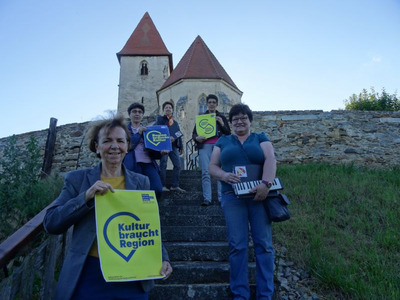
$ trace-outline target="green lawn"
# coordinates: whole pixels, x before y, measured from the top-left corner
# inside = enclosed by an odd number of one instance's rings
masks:
[[[354,166],[333,166],[322,164],[313,164],[309,165],[278,165],[278,175],[286,186],[284,191],[292,202],[290,209],[292,217],[289,221],[274,224],[274,236],[278,242],[288,248],[290,258],[300,266],[311,272],[312,276],[318,280],[321,295],[333,300],[339,294],[342,298],[355,299],[400,299],[400,168],[388,170],[377,170],[358,168]]]

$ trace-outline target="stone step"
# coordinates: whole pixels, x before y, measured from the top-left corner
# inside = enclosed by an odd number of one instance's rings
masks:
[[[221,208],[218,204],[214,204],[206,207],[199,206],[175,205],[168,205],[162,202],[159,206],[160,217],[167,216],[191,216],[195,215],[212,216],[224,216]]]
[[[190,262],[171,262],[172,267],[173,271],[172,275],[165,281],[158,281],[157,284],[201,284],[224,283],[229,283],[229,279],[230,269],[228,262],[219,262],[197,261]],[[249,270],[249,283],[255,283],[255,275],[256,271],[254,262],[249,262],[248,264]]]
[[[161,200],[160,203],[164,203],[170,205],[181,205],[185,204],[189,205],[193,205],[192,202],[198,202],[199,204],[203,201],[203,197],[202,192],[198,191],[199,192],[188,192],[184,193],[180,192],[164,192]]]
[[[157,300],[161,299],[176,300],[190,299],[201,300],[216,299],[221,300],[225,300],[232,299],[231,292],[230,294],[229,284],[193,284],[189,285],[185,284],[175,284],[161,285],[157,284],[151,291],[149,296],[149,300]],[[160,282],[158,280],[156,283]]]
[[[218,216],[196,215],[174,216],[161,215],[160,221],[162,226],[224,226],[226,225],[224,216]]]
[[[194,191],[194,192],[198,191],[202,192],[202,189],[201,178],[191,178],[193,179],[180,180],[179,186],[187,191],[191,192]],[[217,190],[217,185],[216,181],[212,181],[211,188],[212,188],[212,192],[216,192]],[[166,187],[170,188],[172,186],[172,182],[169,182],[167,179]]]
[[[228,261],[229,251],[229,247],[227,242],[165,242],[164,244],[168,251],[169,257],[172,262],[182,261]],[[249,261],[254,261],[254,252],[252,247],[249,247]]]
[[[202,194],[198,193],[189,193],[191,194],[174,196],[163,195],[161,201],[159,201],[160,207],[163,206],[195,206],[200,207],[204,199],[203,198]],[[220,206],[220,202],[217,199],[217,195],[214,195],[211,202],[213,206],[214,205]]]
[[[183,242],[190,242],[194,241],[199,242],[222,241],[226,241],[226,226],[205,226],[201,227],[193,226],[162,226],[162,238],[164,242],[172,242],[176,241]]]
[[[155,287],[151,291],[149,296],[149,300],[157,300],[161,299],[176,300],[184,300],[188,299],[201,300],[228,300],[232,299],[232,295],[228,283],[204,284],[168,284],[170,285],[160,284],[162,285],[157,284],[160,281],[156,281]],[[250,299],[256,299],[256,284],[250,284]],[[275,292],[272,299],[276,300],[280,299],[278,295]],[[277,283],[274,285],[277,286]]]
[[[190,189],[193,187],[193,183],[201,189],[201,186],[202,176],[200,171],[189,171],[185,170],[180,172],[180,185],[184,186]],[[172,182],[172,170],[167,170],[167,173],[166,184],[169,188]],[[217,185],[217,180],[216,180],[211,177],[211,182],[213,190],[216,189]]]

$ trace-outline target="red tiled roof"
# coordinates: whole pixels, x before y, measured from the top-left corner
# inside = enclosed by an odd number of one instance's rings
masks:
[[[169,56],[170,62],[171,72],[172,70],[172,55],[167,49],[165,45],[148,12],[146,12],[135,29],[123,48],[117,55],[119,62],[121,56]]]
[[[160,89],[161,90],[182,79],[221,79],[237,89],[237,87],[230,77],[207,46],[199,35],[197,37],[187,51],[169,77]]]

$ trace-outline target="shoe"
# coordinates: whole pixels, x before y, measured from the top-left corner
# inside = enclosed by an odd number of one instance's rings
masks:
[[[171,191],[175,191],[184,193],[187,191],[179,187],[171,187],[170,189]]]
[[[171,190],[167,188],[168,187],[163,186],[162,191],[164,192],[168,192]]]
[[[202,206],[210,206],[211,205],[211,201],[204,200],[201,205]]]

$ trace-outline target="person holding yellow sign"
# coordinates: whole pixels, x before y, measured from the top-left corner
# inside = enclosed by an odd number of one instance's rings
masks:
[[[114,193],[116,189],[127,190],[150,190],[150,185],[148,177],[130,171],[123,166],[122,161],[129,149],[130,135],[122,117],[97,122],[93,124],[87,135],[90,150],[95,153],[101,159],[101,163],[94,168],[73,171],[66,174],[62,192],[47,211],[43,221],[44,229],[51,234],[61,234],[66,232],[70,227],[74,226],[71,244],[63,264],[53,299],[148,299],[149,292],[154,285],[154,280],[149,280],[122,282],[106,282],[102,274],[97,246],[96,225],[94,203],[95,195],[103,195],[110,191]],[[166,249],[162,245],[162,265],[160,269],[160,274],[168,278],[172,271]]]
[[[212,195],[210,173],[209,175],[208,167],[214,146],[220,136],[225,135],[230,135],[231,131],[227,120],[225,116],[216,110],[218,103],[218,96],[211,94],[206,97],[206,102],[208,110],[203,114],[215,118],[214,123],[208,122],[206,118],[202,120],[194,127],[192,137],[196,144],[196,146],[199,152],[200,162],[202,174],[202,187],[204,200],[201,206],[206,206],[211,205]],[[221,185],[218,180],[218,200],[221,201]],[[213,123],[216,128],[212,131]],[[212,133],[212,135],[208,137],[208,132]],[[201,129],[202,134],[199,134]]]

